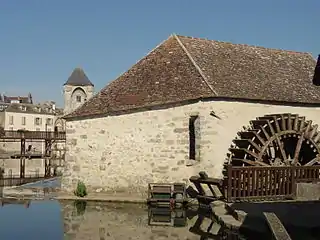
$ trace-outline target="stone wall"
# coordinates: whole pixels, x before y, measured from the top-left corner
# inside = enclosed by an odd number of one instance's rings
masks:
[[[74,121],[67,122],[67,150],[62,187],[67,191],[73,191],[78,180],[84,181],[90,191],[121,192],[137,192],[145,195],[148,182],[183,182],[188,183],[188,178],[202,170],[206,171],[211,177],[222,177],[222,168],[229,148],[238,131],[244,126],[249,125],[249,121],[265,114],[284,113],[297,113],[320,125],[319,116],[320,108],[294,107],[248,103],[215,101],[211,102],[200,102],[188,105],[159,110],[155,110],[88,120]],[[199,115],[200,121],[200,132],[198,132],[200,145],[199,153],[201,158],[197,161],[189,160],[189,116]],[[211,110],[215,112],[216,117],[210,115]]]

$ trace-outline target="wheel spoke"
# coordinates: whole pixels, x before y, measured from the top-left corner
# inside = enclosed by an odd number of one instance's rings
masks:
[[[318,163],[320,164],[320,146],[319,142],[320,138],[320,132],[318,132],[318,124],[312,125],[312,121],[306,121],[305,117],[301,117],[296,114],[285,113],[283,114],[271,114],[260,117],[255,120],[250,121],[250,125],[238,133],[238,138],[233,141],[234,145],[229,149],[231,153],[229,160],[224,165],[231,164],[238,166],[283,166],[298,165],[311,166]]]

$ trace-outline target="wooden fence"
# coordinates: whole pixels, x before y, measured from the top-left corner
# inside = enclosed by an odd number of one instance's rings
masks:
[[[225,184],[227,201],[230,202],[236,201],[251,200],[286,199],[295,198],[296,194],[296,184],[300,182],[320,182],[320,166],[296,166],[274,167],[235,167],[230,165],[228,168],[228,174],[227,183]]]
[[[40,174],[38,173],[31,175],[27,175],[23,178],[17,175],[12,175],[12,172],[10,175],[6,176],[0,176],[0,187],[4,187],[19,186],[25,184],[34,182],[46,179],[52,178],[53,177],[48,177],[40,176]]]

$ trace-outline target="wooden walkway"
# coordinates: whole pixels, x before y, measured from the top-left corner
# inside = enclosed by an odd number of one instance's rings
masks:
[[[17,131],[3,130],[5,131],[0,131],[0,141],[21,140],[19,139],[34,140],[60,140],[65,141],[66,139],[66,133],[64,132],[58,132],[38,131]]]
[[[270,229],[272,232],[275,239],[276,240],[291,240],[291,238],[287,231],[283,225],[280,220],[276,215],[275,213],[265,212],[263,213],[266,219]]]

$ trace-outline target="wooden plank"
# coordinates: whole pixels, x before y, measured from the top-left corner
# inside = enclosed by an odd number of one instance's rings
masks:
[[[210,184],[213,184],[222,185],[223,181],[222,179],[210,178],[204,179],[200,177],[197,176],[193,176],[189,178],[190,182],[194,183],[195,182]]]
[[[277,214],[269,212],[265,212],[263,213],[267,221],[269,227],[272,232],[275,239],[276,240],[291,240],[291,238],[287,231],[283,225],[280,220],[276,215]]]

